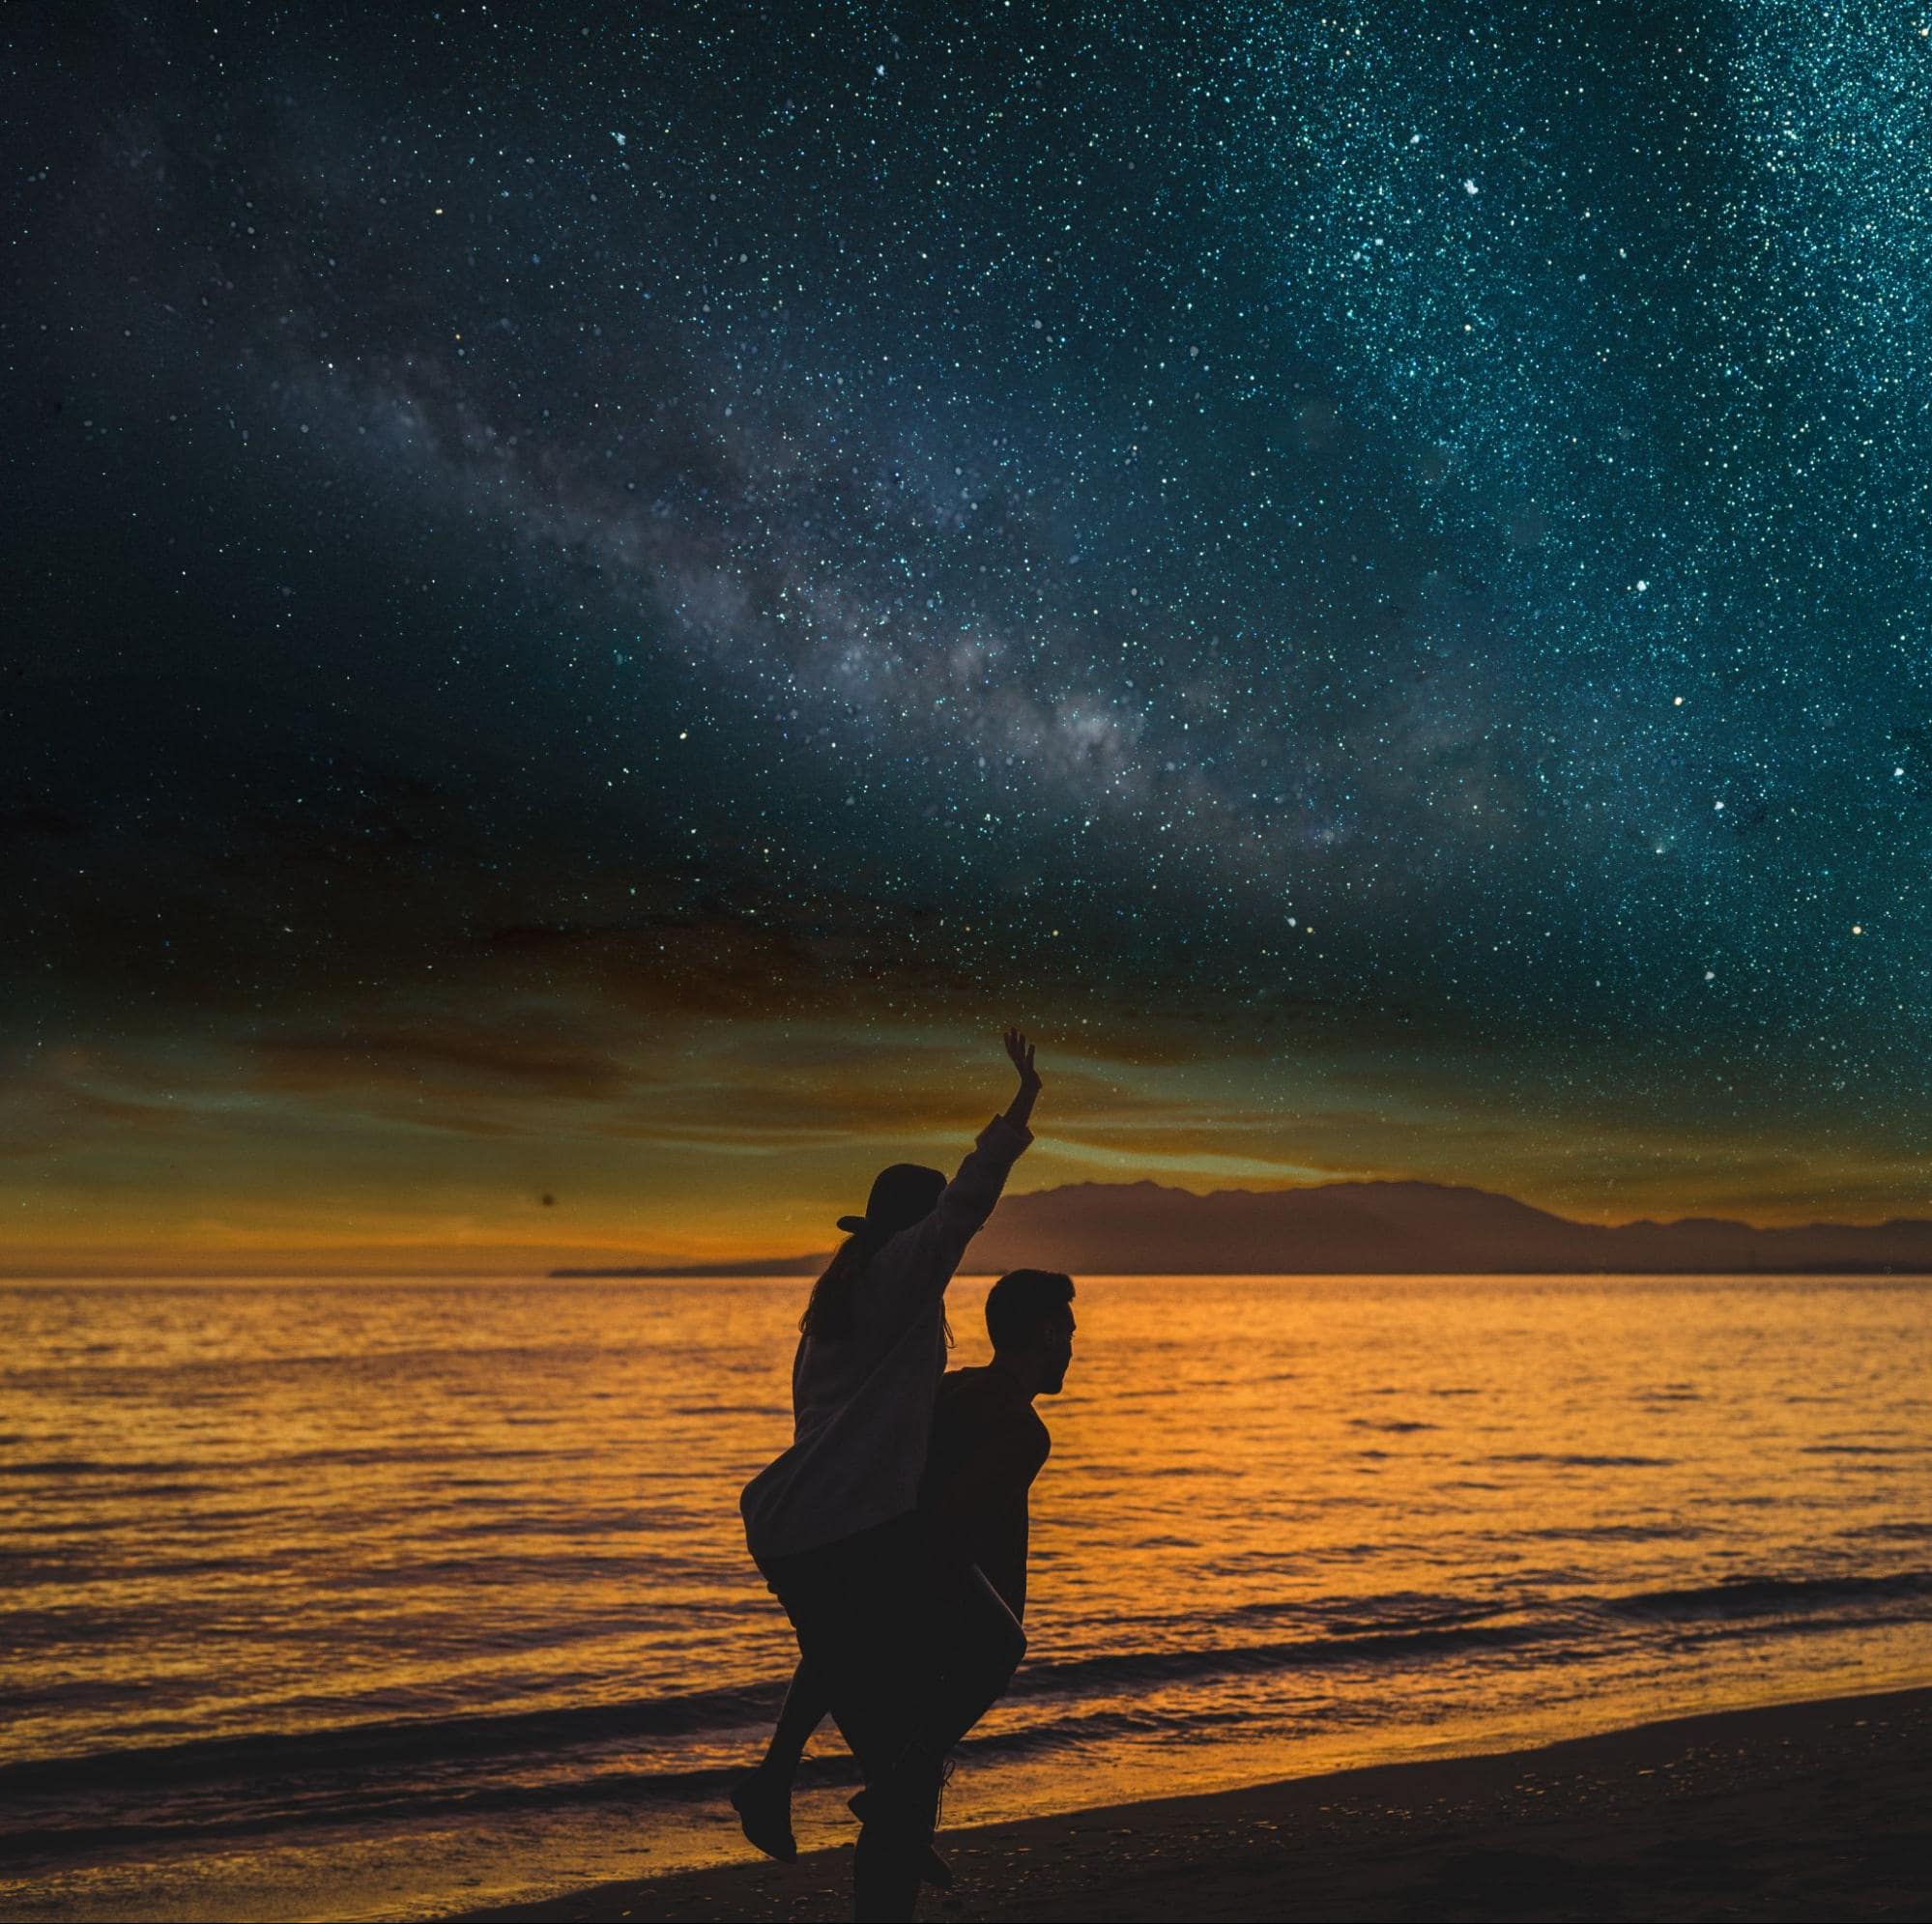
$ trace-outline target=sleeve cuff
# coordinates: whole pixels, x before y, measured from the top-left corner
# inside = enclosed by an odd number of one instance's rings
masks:
[[[1030,1144],[1034,1137],[1029,1128],[1013,1122],[1002,1112],[995,1115],[981,1134],[978,1139],[981,1145],[990,1147],[995,1144],[1010,1143],[1016,1145],[1015,1153]]]

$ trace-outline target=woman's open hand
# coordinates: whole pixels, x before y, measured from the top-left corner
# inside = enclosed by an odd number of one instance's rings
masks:
[[[1020,1078],[1020,1090],[1008,1111],[1009,1119],[1024,1127],[1034,1101],[1043,1086],[1034,1066],[1034,1047],[1018,1029],[1009,1029],[1004,1036],[1005,1050]]]

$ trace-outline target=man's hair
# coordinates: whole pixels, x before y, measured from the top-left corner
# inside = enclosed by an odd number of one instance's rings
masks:
[[[1069,1307],[1075,1293],[1075,1285],[1067,1274],[1022,1268],[1003,1275],[995,1282],[986,1299],[985,1315],[988,1332],[995,1350],[1007,1347],[1023,1347],[1034,1338],[1042,1327]]]

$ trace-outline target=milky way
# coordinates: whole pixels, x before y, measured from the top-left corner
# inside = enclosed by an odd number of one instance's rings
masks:
[[[897,9],[422,9],[125,14],[119,35],[11,28],[8,564],[16,599],[0,756],[11,1044],[273,1034],[374,1009],[513,1009],[561,988],[637,1012],[880,1024],[988,1019],[1006,1007],[1100,1053],[1342,1054],[1396,1099],[1417,1064],[1453,1058],[1524,1114],[1623,1106],[1910,1159],[1922,1145],[1932,684],[1925,640],[1932,47],[1923,13],[1752,2],[1723,7]]]

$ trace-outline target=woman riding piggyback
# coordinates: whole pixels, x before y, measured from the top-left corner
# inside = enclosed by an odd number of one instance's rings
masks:
[[[989,1122],[950,1183],[937,1170],[897,1163],[876,1178],[864,1216],[839,1219],[849,1237],[819,1278],[802,1318],[793,1369],[793,1443],[744,1488],[740,1502],[750,1552],[793,1622],[802,1655],[825,1680],[834,1715],[866,1778],[854,1892],[857,1915],[910,1915],[951,1734],[944,1727],[947,1670],[961,1659],[939,1627],[953,1621],[954,1562],[930,1540],[916,1508],[946,1346],[944,1293],[971,1239],[994,1210],[1009,1170],[1031,1139],[1028,1121],[1041,1085],[1025,1037],[1009,1030],[1004,1048],[1021,1079],[1008,1108]]]

